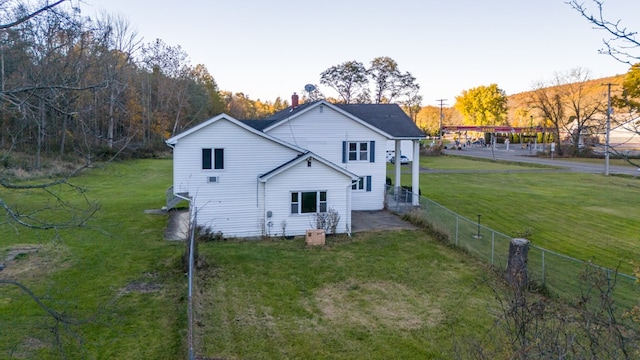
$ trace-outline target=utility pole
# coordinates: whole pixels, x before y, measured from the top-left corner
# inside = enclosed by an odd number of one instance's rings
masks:
[[[435,100],[440,103],[440,112],[439,131],[439,139],[441,143],[443,142],[442,138],[443,134],[443,116],[444,118],[443,109],[444,103],[448,99],[437,99],[439,100]]]

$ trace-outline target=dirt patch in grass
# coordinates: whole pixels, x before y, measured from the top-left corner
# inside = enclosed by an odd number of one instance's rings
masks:
[[[153,273],[144,273],[144,279],[132,281],[120,290],[120,295],[133,292],[138,293],[154,293],[159,292],[162,288],[162,284],[161,284],[155,280],[157,278],[157,274]]]
[[[152,293],[157,292],[163,287],[159,284],[155,283],[144,282],[138,281],[133,281],[126,286],[122,291],[125,293],[131,292],[146,293]]]
[[[333,322],[345,324],[350,323],[369,328],[375,328],[380,327],[403,330],[413,330],[425,327],[432,327],[440,323],[443,318],[442,310],[425,294],[420,294],[401,284],[390,282],[360,282],[353,280],[347,282],[335,284],[323,288],[316,292],[316,303],[325,318]]]
[[[38,278],[50,274],[59,269],[69,266],[71,258],[63,245],[57,244],[47,244],[43,245],[27,244],[22,244],[0,249],[0,263],[4,266],[0,273],[3,277],[12,278],[19,278],[23,280],[31,278]]]
[[[275,329],[275,320],[272,315],[269,314],[273,311],[270,309],[266,308],[262,310],[257,310],[252,305],[247,312],[237,316],[235,320],[239,326],[258,326],[269,329],[272,331]]]
[[[17,359],[27,359],[34,358],[34,356],[37,351],[51,346],[51,345],[37,338],[33,337],[26,337],[19,345],[14,348],[12,354],[12,358]]]

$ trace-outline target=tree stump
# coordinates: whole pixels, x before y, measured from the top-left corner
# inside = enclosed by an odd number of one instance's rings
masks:
[[[528,287],[527,259],[529,246],[529,240],[522,238],[515,238],[510,241],[506,278],[507,282],[515,289],[518,294]]]

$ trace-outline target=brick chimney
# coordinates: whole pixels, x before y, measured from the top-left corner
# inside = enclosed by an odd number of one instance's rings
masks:
[[[299,96],[294,92],[291,98],[291,104],[292,108],[294,108],[298,107],[299,103]]]

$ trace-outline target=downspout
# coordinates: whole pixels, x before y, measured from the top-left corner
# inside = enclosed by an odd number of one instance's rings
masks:
[[[351,190],[353,185],[358,183],[360,181],[358,180],[352,180],[351,185],[350,183],[347,187],[346,196],[346,204],[347,208],[348,220],[349,220],[346,225],[347,234],[350,238],[352,234],[352,228],[351,230],[352,224],[352,209],[351,211],[352,205],[352,194]]]
[[[173,195],[178,198],[185,200],[190,204],[189,208],[191,209],[193,207],[192,200],[191,198],[180,195],[175,192],[175,186],[174,188]],[[175,149],[175,146],[165,141],[165,144],[170,147],[170,148]],[[176,179],[175,178],[171,180],[173,181],[172,182]]]
[[[267,190],[268,188],[266,180],[264,183],[263,192],[263,206],[264,204],[263,212],[263,216],[264,230],[270,237],[270,229],[268,226],[268,222],[269,220],[267,214],[268,209],[267,204]],[[267,228],[269,228],[269,231],[267,231]]]

